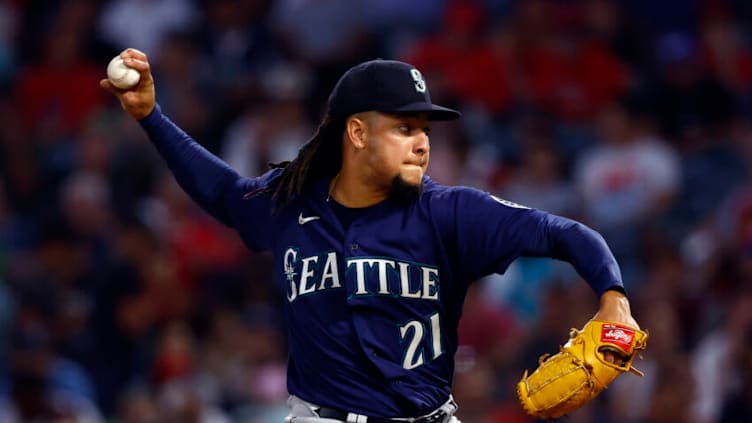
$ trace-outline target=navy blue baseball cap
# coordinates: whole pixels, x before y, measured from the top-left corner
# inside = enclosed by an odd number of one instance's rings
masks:
[[[429,113],[429,120],[452,120],[460,117],[461,113],[455,110],[437,105],[432,103],[427,85],[421,73],[413,65],[399,61],[378,59],[361,63],[347,70],[336,84],[329,97],[328,104],[328,114],[333,117],[347,117],[353,114],[368,111],[377,111],[387,113],[401,113],[424,112]]]

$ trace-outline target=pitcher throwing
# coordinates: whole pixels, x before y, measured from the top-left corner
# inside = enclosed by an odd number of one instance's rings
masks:
[[[550,257],[570,262],[601,299],[595,318],[637,329],[624,293],[618,264],[601,236],[578,222],[518,205],[473,188],[445,186],[431,180],[426,174],[430,156],[429,127],[431,121],[457,119],[461,113],[432,103],[427,84],[419,70],[406,63],[379,59],[356,65],[346,72],[332,90],[321,126],[291,162],[281,163],[256,178],[243,178],[171,122],[156,103],[154,85],[146,55],[132,48],[121,53],[126,65],[140,71],[140,83],[130,89],[117,89],[104,78],[100,85],[118,97],[125,111],[140,123],[184,190],[203,208],[221,222],[236,229],[249,249],[274,253],[274,282],[286,292],[285,311],[289,335],[288,389],[290,394],[288,422],[459,422],[451,392],[458,323],[469,284],[494,272],[501,273],[519,256]]]

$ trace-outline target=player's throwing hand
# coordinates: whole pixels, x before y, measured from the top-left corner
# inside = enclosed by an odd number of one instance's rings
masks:
[[[146,54],[136,49],[129,48],[120,53],[125,65],[137,70],[140,74],[140,79],[139,83],[132,87],[127,89],[122,89],[115,87],[106,77],[100,81],[100,86],[115,95],[119,100],[123,108],[129,115],[138,120],[147,116],[155,108],[155,95],[154,82],[150,70],[150,66]]]

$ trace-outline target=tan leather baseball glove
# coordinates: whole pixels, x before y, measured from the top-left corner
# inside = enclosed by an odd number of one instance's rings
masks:
[[[563,416],[579,408],[593,399],[621,374],[630,371],[642,376],[640,371],[632,367],[632,363],[640,351],[645,349],[648,333],[641,330],[610,322],[591,320],[580,330],[572,329],[568,342],[553,356],[544,355],[539,360],[539,366],[530,376],[526,370],[517,387],[518,397],[525,411],[534,418],[549,420]],[[617,358],[614,363],[607,362],[603,353],[607,350],[612,350]]]

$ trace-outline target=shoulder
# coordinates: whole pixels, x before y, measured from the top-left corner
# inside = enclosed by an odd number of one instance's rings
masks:
[[[253,204],[264,208],[271,207],[275,191],[283,169],[272,169],[257,177],[239,177],[236,181],[231,197],[240,202],[238,205],[248,205]]]
[[[261,194],[271,194],[274,190],[280,178],[283,169],[276,168],[269,170],[260,176],[252,178],[240,178],[240,182],[242,185],[245,192],[243,194],[245,198],[255,197]]]
[[[259,182],[259,184],[268,187],[273,187],[279,179],[283,171],[283,168],[274,168],[269,170],[257,178]]]
[[[444,185],[435,181],[428,176],[424,176],[423,183],[423,198],[429,200],[444,200],[455,199],[462,196],[471,195],[476,192],[481,192],[481,191],[471,187],[463,186]]]
[[[426,176],[424,179],[424,200],[432,202],[451,202],[455,203],[459,206],[468,205],[479,205],[486,204],[494,206],[501,206],[509,208],[520,209],[530,209],[527,207],[498,197],[489,192],[472,187],[459,185],[455,186],[451,186],[438,183]]]

